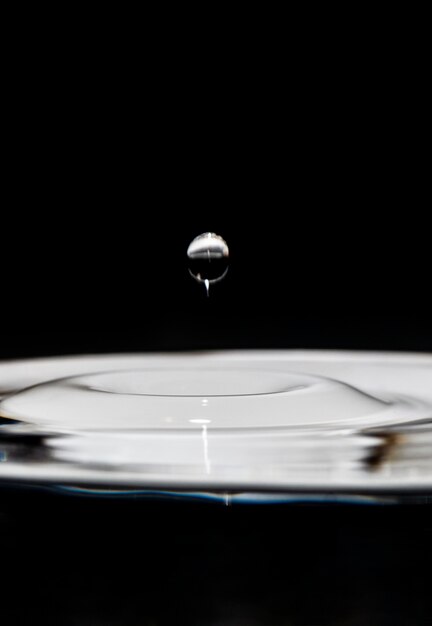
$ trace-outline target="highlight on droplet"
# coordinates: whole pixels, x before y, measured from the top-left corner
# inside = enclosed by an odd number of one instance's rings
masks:
[[[196,237],[189,245],[187,251],[189,266],[189,273],[197,282],[204,285],[208,297],[209,296],[210,286],[222,280],[226,275],[228,271],[229,257],[229,249],[225,240],[220,236],[212,232],[206,232]]]

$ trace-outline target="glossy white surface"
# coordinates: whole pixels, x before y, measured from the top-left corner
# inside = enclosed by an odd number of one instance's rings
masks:
[[[395,419],[396,408],[339,382],[323,378],[268,370],[255,370],[239,365],[237,369],[218,368],[214,367],[188,368],[174,370],[164,367],[103,373],[69,378],[43,384],[20,392],[4,400],[1,407],[2,415],[44,428],[75,430],[133,430],[137,431],[156,430],[200,430],[204,424],[210,432],[222,428],[234,435],[234,430],[319,427],[329,428],[339,423],[349,425],[386,423]]]
[[[428,355],[367,354],[322,352],[248,351],[179,355],[115,355],[4,363],[0,365],[0,389],[9,390],[71,375],[75,378],[23,391],[4,400],[0,413],[24,420],[25,424],[1,427],[5,430],[49,435],[44,442],[45,460],[33,461],[9,453],[6,446],[0,457],[0,479],[167,488],[315,491],[432,490],[432,357]]]

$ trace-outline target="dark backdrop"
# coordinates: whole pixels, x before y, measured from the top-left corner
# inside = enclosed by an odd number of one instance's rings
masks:
[[[395,154],[388,148],[377,156],[375,144],[360,145],[355,131],[350,131],[352,145],[343,153],[328,148],[328,153],[302,161],[295,151],[266,154],[262,143],[250,154],[234,158],[228,148],[206,164],[197,157],[185,163],[180,154],[170,166],[119,154],[117,144],[107,156],[100,150],[89,157],[84,147],[70,156],[63,147],[58,154],[42,154],[40,160],[20,162],[11,185],[14,195],[6,199],[2,230],[2,299],[0,313],[0,357],[89,352],[245,348],[320,348],[432,350],[432,334],[429,312],[430,270],[429,230],[423,210],[424,205],[411,163],[402,148]],[[210,299],[188,274],[186,252],[190,240],[207,229],[224,236],[231,250],[231,263],[226,279],[211,289]]]
[[[408,45],[407,32],[391,26],[387,14],[382,29],[375,30],[378,15],[358,34],[352,23],[332,38],[316,14],[262,48],[252,31],[241,30],[249,44],[229,51],[220,41],[209,46],[205,58],[185,40],[174,53],[169,47],[152,47],[146,37],[131,38],[121,53],[110,38],[96,50],[58,33],[31,46],[31,32],[15,45],[4,75],[7,111],[3,119],[4,168],[2,172],[0,357],[96,351],[231,348],[328,348],[432,350],[432,334],[429,321],[430,241],[427,213],[430,201],[426,158],[428,110],[421,35]],[[191,238],[209,229],[223,236],[230,246],[232,262],[227,279],[213,290],[209,302],[187,273],[186,250]]]

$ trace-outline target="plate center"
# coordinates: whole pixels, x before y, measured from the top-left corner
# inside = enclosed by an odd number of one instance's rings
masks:
[[[204,427],[210,430],[234,430],[288,428],[302,429],[331,426],[335,424],[346,425],[360,419],[369,422],[371,416],[385,410],[386,404],[338,381],[302,374],[263,369],[221,367],[205,368],[155,368],[96,373],[57,380],[26,389],[4,399],[0,406],[0,413],[4,416],[51,429],[86,430],[114,430],[118,432],[154,430],[200,430]]]
[[[162,372],[158,370],[141,370],[121,372],[103,373],[97,374],[87,378],[87,388],[97,391],[109,393],[130,395],[192,397],[245,396],[281,393],[308,387],[311,383],[307,378],[275,372],[250,370],[246,371],[213,369],[173,370],[166,369]]]

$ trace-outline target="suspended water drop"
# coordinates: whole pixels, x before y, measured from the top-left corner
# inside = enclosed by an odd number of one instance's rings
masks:
[[[187,255],[189,260],[189,271],[192,277],[200,283],[204,284],[208,297],[209,293],[210,285],[220,281],[225,277],[228,271],[229,251],[228,246],[224,239],[216,234],[211,232],[206,232],[196,237],[190,244],[187,251]]]

